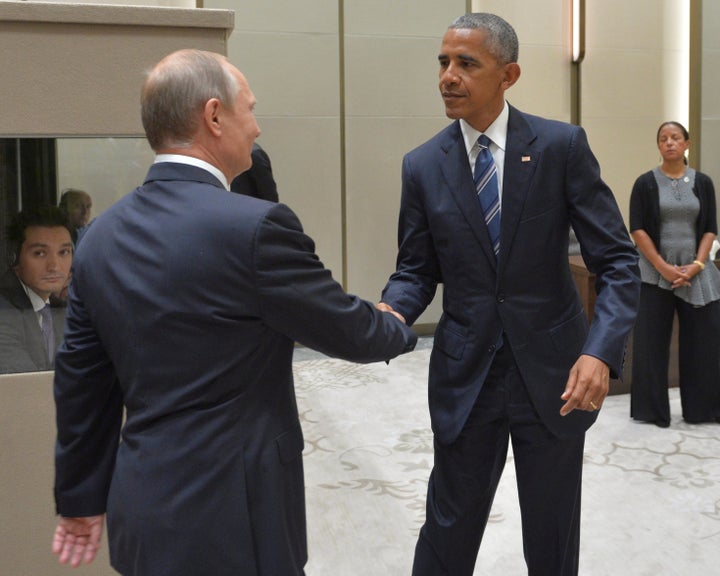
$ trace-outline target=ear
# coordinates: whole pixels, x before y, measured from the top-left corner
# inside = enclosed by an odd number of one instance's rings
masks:
[[[208,130],[215,136],[219,136],[221,134],[220,119],[222,105],[218,98],[212,98],[206,102],[203,111],[203,121]]]
[[[504,79],[502,83],[503,90],[506,90],[513,86],[516,83],[520,76],[521,72],[520,66],[516,63],[507,63],[504,68]]]

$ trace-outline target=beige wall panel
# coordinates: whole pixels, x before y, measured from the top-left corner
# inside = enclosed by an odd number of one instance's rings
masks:
[[[465,12],[465,0],[456,0],[439,2],[435,0],[395,0],[391,2],[387,0],[345,0],[345,34],[376,35],[385,35],[402,37],[413,36],[427,36],[439,40],[453,19]]]
[[[720,50],[720,3],[715,0],[702,0],[702,16],[704,31],[702,39],[703,49],[703,57],[709,51],[716,50]]]
[[[702,157],[703,161],[700,169],[711,177],[715,186],[716,198],[716,202],[720,203],[720,161],[717,160],[720,158],[720,118],[716,117],[713,118],[705,117],[702,122],[701,128],[702,132],[702,148],[703,152]]]
[[[0,76],[3,80],[0,84],[0,123],[3,135],[143,135],[138,109],[139,92],[145,70],[166,54],[182,47],[195,47],[224,53],[226,33],[232,26],[232,14],[226,11],[206,11],[146,7],[39,4],[30,2],[0,2]]]
[[[473,5],[473,11],[494,13],[508,21],[516,31],[520,44],[520,59],[523,59],[523,51],[526,46],[537,45],[546,45],[565,46],[569,58],[570,26],[570,2],[566,0],[474,0]]]
[[[396,2],[353,0],[345,3],[345,105],[347,284],[350,291],[376,301],[390,274],[394,270],[397,251],[397,223],[400,198],[401,157],[448,124],[438,90],[438,55],[443,34],[452,20],[465,11],[465,1],[441,2],[412,2],[408,0]],[[441,301],[439,296],[418,322],[433,323],[440,318]]]
[[[438,65],[437,58],[440,47],[440,38],[410,38],[353,36],[346,38],[346,112],[347,116],[421,117],[431,115],[444,115],[444,109],[438,88]]]
[[[348,289],[364,298],[377,299],[389,276],[394,271],[397,252],[397,226],[401,192],[401,167],[403,155],[430,138],[450,122],[446,117],[431,118],[349,118],[347,122],[347,233],[348,255]],[[436,306],[425,313],[418,322],[436,322],[439,318],[439,301],[436,297]]]
[[[571,86],[570,67],[567,63],[567,51],[565,47],[559,46],[547,46],[531,45],[521,47],[519,62],[521,69],[521,75],[517,83],[511,89],[506,92],[506,98],[511,104],[525,112],[563,121],[569,121],[571,117]]]
[[[106,533],[103,536],[103,545],[93,564],[76,570],[59,564],[56,557],[50,552],[53,531],[57,522],[52,488],[54,480],[55,411],[52,387],[52,371],[22,375],[0,375],[0,436],[2,443],[0,454],[0,487],[2,518],[0,525],[0,573],[9,576],[67,576],[72,573],[81,576],[108,576],[118,574],[109,567]]]
[[[701,162],[700,169],[713,179],[716,189],[716,195],[720,205],[720,163],[718,159],[720,155],[720,3],[715,0],[702,0],[702,67],[701,71],[702,83],[701,89],[700,134],[691,135],[695,145],[700,146],[701,156]]]
[[[192,8],[196,8],[196,0],[73,0],[73,4],[94,4],[117,5],[127,5],[150,6],[177,7]],[[56,3],[67,3],[67,0],[34,0],[35,2]]]
[[[612,190],[626,222],[629,222],[629,200],[632,187],[637,176],[659,164],[659,156],[654,140],[658,125],[654,118],[625,118],[620,122],[610,122],[605,118],[587,118],[582,122],[588,134],[591,147],[600,163],[603,178]]]
[[[630,50],[645,49],[668,49],[677,48],[679,39],[678,31],[673,26],[673,22],[668,20],[667,10],[679,2],[685,2],[689,0],[634,0],[630,3],[626,0],[586,0],[586,20],[587,24],[586,45],[589,51],[597,46]]]
[[[628,118],[647,117],[658,118],[664,116],[663,91],[665,71],[661,53],[657,51],[638,50],[634,51],[607,49],[597,47],[582,65],[582,107],[583,125],[587,119],[602,117],[613,124]]]
[[[720,117],[720,50],[703,50],[702,73],[702,114],[704,118],[715,118]],[[717,150],[715,157],[720,156],[720,150]],[[720,19],[718,22],[718,28],[720,28]],[[718,30],[718,36],[720,36],[720,30]]]
[[[340,111],[338,39],[337,35],[327,34],[305,34],[236,32],[230,38],[228,44],[228,57],[245,75],[258,101],[256,112],[257,116],[315,116],[319,117],[338,116]]]
[[[297,213],[305,230],[316,242],[318,254],[325,265],[332,270],[336,280],[342,282],[342,244],[340,148],[340,131],[338,118],[262,117],[258,119],[263,133],[257,142],[266,149],[270,156],[281,202],[285,203]]]
[[[338,0],[271,0],[203,0],[204,8],[222,8],[234,10],[236,14],[235,21],[235,31],[257,31],[281,33],[337,33],[338,25]]]
[[[521,76],[517,84],[506,93],[508,101],[523,111],[568,122],[571,117],[571,69],[569,64],[570,52],[570,4],[564,0],[548,0],[529,2],[525,0],[476,0],[473,4],[473,10],[494,13],[506,19],[516,31],[520,45],[519,60]]]

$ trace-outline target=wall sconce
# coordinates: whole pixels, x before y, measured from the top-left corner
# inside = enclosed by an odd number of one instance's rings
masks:
[[[571,0],[572,24],[572,63],[581,63],[585,54],[585,0]]]

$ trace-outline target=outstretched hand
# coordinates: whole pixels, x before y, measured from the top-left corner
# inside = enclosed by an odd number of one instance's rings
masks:
[[[378,310],[392,314],[402,322],[406,325],[406,321],[404,317],[393,309],[392,307],[385,303],[381,302],[374,305]]]
[[[103,531],[104,515],[72,518],[66,517],[60,517],[53,536],[52,549],[53,553],[59,556],[59,562],[63,564],[69,564],[73,567],[77,567],[82,563],[88,564],[93,561],[100,546]]]

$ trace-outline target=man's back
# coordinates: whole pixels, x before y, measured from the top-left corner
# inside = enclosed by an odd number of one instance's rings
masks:
[[[128,412],[107,506],[112,564],[124,574],[169,573],[177,574],[294,573],[305,562],[305,532],[301,451],[303,446],[293,387],[291,361],[295,339],[331,354],[359,361],[383,360],[412,346],[401,323],[342,291],[315,256],[313,242],[301,232],[299,222],[287,207],[228,193],[204,170],[178,164],[157,164],[152,167],[147,183],[97,219],[77,253],[68,309],[68,338],[59,355],[55,386],[61,402],[77,392],[72,381],[81,382],[87,399],[89,385],[99,402],[104,396],[113,406],[106,419],[117,422],[123,401]],[[87,475],[93,460],[69,450],[58,454],[60,492],[71,491],[75,475]],[[108,490],[109,475],[97,474],[91,493],[98,499]],[[96,448],[112,443],[114,426],[109,426]],[[59,414],[61,431],[64,417],[77,418],[70,410]],[[219,550],[197,548],[217,540]]]

